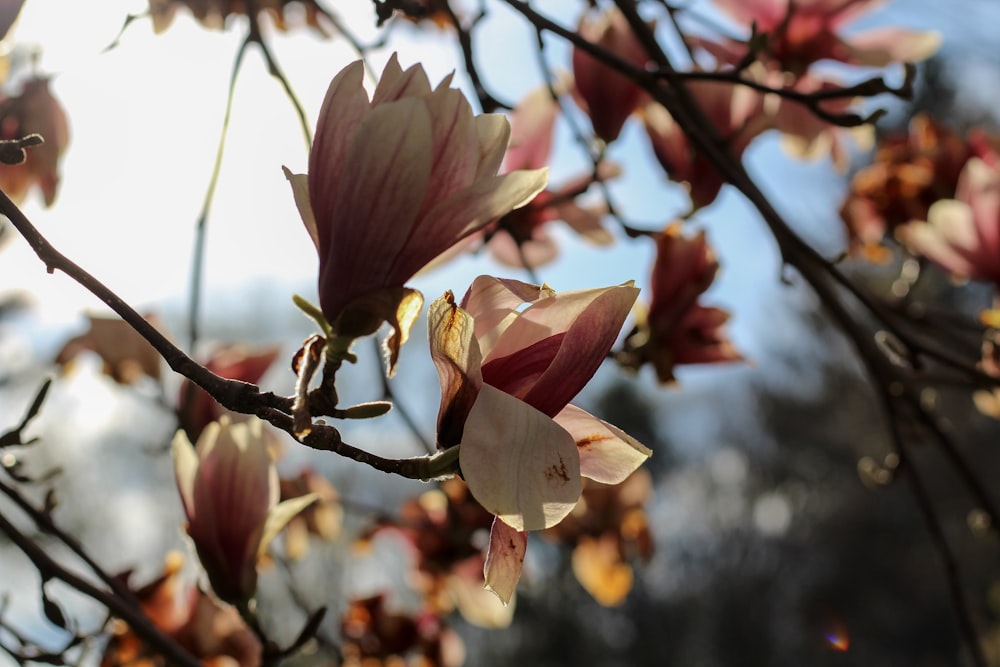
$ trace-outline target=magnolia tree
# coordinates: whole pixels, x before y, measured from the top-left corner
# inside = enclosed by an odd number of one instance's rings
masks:
[[[917,446],[935,448],[960,478],[986,531],[999,519],[987,471],[975,467],[926,398],[926,389],[957,387],[984,415],[1000,419],[998,313],[985,304],[958,334],[928,315],[910,289],[924,273],[1000,286],[1000,143],[983,128],[961,131],[931,117],[916,117],[904,133],[873,133],[885,103],[912,95],[920,63],[939,49],[939,35],[895,26],[857,31],[850,25],[878,3],[868,0],[725,0],[677,5],[659,0],[578,3],[570,23],[546,13],[545,2],[370,0],[368,21],[380,40],[366,44],[332,5],[314,0],[245,2],[154,0],[121,31],[169,31],[176,14],[191,13],[207,30],[244,31],[232,81],[247,50],[257,48],[298,112],[310,145],[307,174],[284,168],[288,192],[318,253],[316,298],[293,297],[317,331],[301,343],[287,372],[295,391],[285,396],[259,384],[279,356],[278,347],[223,346],[207,352],[200,335],[201,243],[197,243],[186,346],[175,345],[156,316],[141,315],[100,280],[100,269],[74,264],[72,247],[55,248],[18,207],[37,188],[57,219],[60,160],[68,145],[67,114],[36,66],[12,78],[0,101],[0,210],[49,271],[67,274],[117,315],[91,318],[90,331],[66,343],[56,362],[65,365],[85,349],[100,355],[108,375],[128,389],[143,376],[164,382],[163,362],[183,381],[161,407],[176,420],[170,451],[187,548],[164,555],[153,579],[108,569],[60,524],[61,477],[31,468],[33,423],[46,418],[47,381],[0,438],[3,465],[1,531],[38,571],[46,629],[28,630],[23,620],[0,610],[0,648],[18,663],[271,664],[293,659],[359,664],[459,665],[465,650],[446,620],[456,609],[470,622],[500,629],[510,623],[526,555],[538,533],[573,550],[573,573],[600,605],[620,605],[633,587],[633,563],[649,558],[656,528],[642,511],[652,485],[643,465],[653,452],[630,434],[571,403],[603,365],[656,378],[665,393],[685,390],[675,376],[680,365],[746,363],[725,329],[731,314],[702,299],[720,269],[704,222],[724,189],[737,191],[755,208],[778,248],[789,280],[808,286],[854,351],[879,401],[892,454],[870,474],[904,479],[937,548],[970,664],[988,665],[979,613],[986,591],[967,592],[937,504],[910,452]],[[424,493],[352,530],[360,543],[391,534],[410,552],[409,609],[393,605],[394,590],[311,605],[290,640],[271,628],[261,582],[278,561],[290,570],[312,543],[342,539],[344,509],[360,510],[311,468],[281,479],[275,462],[304,447],[321,456],[428,483]],[[846,231],[842,255],[824,257],[780,215],[745,169],[741,156],[762,136],[782,137],[789,159],[825,159],[841,170],[879,138],[869,164],[856,172],[840,212]],[[423,348],[441,381],[435,433],[426,455],[396,459],[377,454],[378,442],[345,442],[344,420],[371,420],[370,436],[390,409],[402,413],[420,440],[419,417],[405,413],[390,384],[405,346]],[[357,51],[355,61],[327,65],[330,83],[320,109],[301,109],[268,43],[275,28],[346,41]],[[559,248],[551,226],[560,222],[614,260],[617,247],[645,243],[655,260],[634,268],[634,281],[606,286],[549,284],[540,280]],[[480,29],[499,13],[516,18],[536,39],[542,85],[513,102],[476,67],[498,44],[479,44]],[[617,149],[627,127],[644,139],[664,177],[656,223],[634,222],[612,186],[644,169]],[[483,251],[507,269],[426,296],[410,285],[415,275]],[[345,366],[373,352],[360,341],[373,336],[384,342],[384,397],[344,406]],[[392,51],[392,35],[402,29],[422,31],[456,47],[455,75],[432,81],[416,53]],[[552,183],[548,170],[556,139],[577,145],[578,176]],[[49,581],[94,600],[105,614],[81,619],[67,614]],[[874,290],[848,270],[869,263],[897,273],[890,290]],[[16,43],[17,1],[0,7],[8,43]],[[197,234],[202,240],[219,166],[217,161]],[[556,63],[544,50],[555,42],[568,57]],[[428,341],[409,340],[423,319]]]

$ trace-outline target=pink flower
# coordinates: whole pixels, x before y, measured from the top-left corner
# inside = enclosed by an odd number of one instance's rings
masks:
[[[614,239],[601,223],[601,216],[608,211],[606,205],[584,207],[575,202],[576,197],[584,193],[595,180],[593,173],[573,179],[557,188],[547,189],[526,205],[509,213],[487,229],[489,236],[488,248],[500,262],[512,266],[540,267],[555,258],[557,251],[556,245],[545,229],[549,222],[563,221],[586,240],[599,245],[609,245]],[[501,170],[506,172],[544,168],[549,164],[555,121],[560,110],[548,87],[540,87],[527,95],[511,113],[511,142]],[[602,161],[596,179],[601,180],[613,178],[619,173],[618,167]]]
[[[652,453],[645,447],[615,427],[568,403],[597,371],[614,342],[639,291],[631,285],[560,293],[535,285],[483,276],[475,280],[459,306],[450,293],[432,303],[429,314],[430,349],[442,384],[442,398],[438,421],[438,445],[448,448],[459,444],[459,465],[471,493],[482,506],[495,516],[485,570],[487,584],[507,603],[519,576],[528,531],[545,529],[559,523],[574,507],[581,494],[581,476],[612,484],[620,483]]]
[[[956,191],[956,198],[939,200],[929,207],[926,221],[914,221],[897,229],[896,236],[915,253],[922,255],[951,273],[955,278],[985,280],[1000,288],[1000,168],[974,156],[965,165],[960,174]]]
[[[414,291],[402,289],[405,282],[435,257],[495,219],[530,201],[546,185],[546,170],[496,175],[509,140],[509,122],[501,115],[475,115],[460,91],[450,88],[451,76],[432,89],[421,65],[402,70],[395,55],[389,61],[371,100],[363,87],[363,64],[359,61],[348,66],[333,79],[323,104],[310,157],[308,177],[288,174],[302,218],[317,247],[320,261],[319,290],[321,310],[336,334],[348,338],[370,334],[412,300]],[[393,322],[401,336],[406,334]]]
[[[702,154],[674,121],[667,110],[657,103],[649,103],[643,110],[643,119],[655,156],[671,180],[687,185],[693,208],[697,209],[711,204],[717,196],[724,182],[714,165]],[[739,158],[753,139],[768,127],[768,121],[763,112],[763,96],[749,88],[730,84],[705,81],[694,81],[686,85],[688,90],[733,156]]]
[[[591,119],[595,134],[609,144],[616,139],[629,116],[636,110],[644,94],[643,90],[632,81],[578,48],[574,48],[572,58],[576,94],[581,106]],[[585,13],[577,30],[579,35],[640,68],[644,68],[648,60],[647,54],[623,14],[616,7],[597,16]]]
[[[278,504],[278,477],[270,458],[259,420],[234,425],[225,418],[204,428],[195,448],[181,430],[177,432],[172,444],[176,479],[187,521],[187,533],[191,538],[214,591],[221,600],[238,605],[246,602],[254,595],[257,583],[256,563],[271,540],[292,517],[316,499],[314,495],[303,496]]]
[[[651,303],[647,314],[639,319],[636,332],[626,340],[625,348],[618,359],[625,367],[638,368],[646,362],[652,363],[660,383],[674,382],[673,370],[676,365],[736,361],[742,359],[722,330],[730,315],[719,308],[705,307],[698,303],[699,296],[711,285],[718,269],[718,264],[702,231],[692,238],[683,237],[679,224],[672,224],[657,238],[657,255],[651,278]]]
[[[821,60],[834,60],[849,64],[882,67],[894,62],[913,62],[926,59],[938,49],[941,39],[937,32],[921,32],[897,28],[882,28],[853,33],[848,37],[840,35],[840,29],[858,16],[879,4],[881,0],[715,0],[715,4],[737,22],[748,27],[755,21],[759,32],[768,34],[768,53],[784,70],[799,75],[804,73],[812,63]]]

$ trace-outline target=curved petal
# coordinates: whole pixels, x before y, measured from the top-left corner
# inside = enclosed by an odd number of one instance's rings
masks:
[[[620,484],[652,455],[652,451],[616,427],[600,419],[573,405],[568,405],[553,419],[575,439],[580,455],[581,475],[605,484]]]
[[[557,524],[573,509],[581,494],[580,461],[575,442],[569,434],[549,418],[525,403],[493,387],[484,384],[466,421],[460,452],[460,468],[472,494],[481,505],[509,526],[519,531],[544,529]]]
[[[455,304],[453,295],[449,292],[431,304],[428,314],[428,328],[431,356],[438,373],[442,392],[437,424],[438,444],[446,448],[459,444],[466,419],[475,402],[482,384],[480,368],[481,355],[474,333],[474,323],[470,315]]]
[[[522,305],[553,296],[555,292],[546,286],[538,286],[511,279],[505,279],[483,275],[475,279],[462,299],[462,307],[470,313],[475,321],[475,334],[484,356],[489,354],[495,344],[496,340],[517,315],[517,311]]]
[[[497,518],[492,524],[488,549],[484,568],[485,588],[496,594],[506,607],[513,596],[521,573],[527,545],[527,534],[512,528]]]
[[[431,146],[430,135],[431,120],[425,104],[419,99],[407,98],[377,107],[368,114],[355,132],[345,158],[355,172],[354,177],[337,182],[331,197],[337,204],[335,213],[322,226],[333,231],[328,247],[321,248],[320,302],[327,319],[334,322],[342,308],[354,298],[376,287],[399,285],[416,271],[405,272],[395,260],[404,247],[424,197],[430,175]],[[314,213],[322,219],[316,207],[313,192]]]
[[[483,114],[475,117],[475,125],[478,139],[479,159],[476,175],[477,180],[484,177],[496,175],[501,165],[510,140],[510,126],[506,117],[501,114]]]
[[[283,166],[282,169],[285,176],[292,188],[294,200],[306,229],[318,251],[320,245],[316,221],[314,216],[309,198],[308,183],[308,176],[305,174],[293,174],[290,170]]]
[[[432,90],[430,84],[423,67],[415,65],[403,70],[398,61],[398,54],[394,52],[387,63],[380,78],[372,97],[372,106],[379,105],[399,100],[405,97],[425,97],[431,94]]]
[[[195,449],[183,431],[178,430],[171,443],[172,456],[174,463],[176,481],[181,498],[185,515],[189,520],[195,513],[193,486],[199,463]]]

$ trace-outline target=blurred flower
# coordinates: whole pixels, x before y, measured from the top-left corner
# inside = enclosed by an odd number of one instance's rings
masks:
[[[69,142],[69,132],[67,119],[64,110],[49,89],[48,79],[34,78],[24,82],[20,95],[0,99],[0,140],[18,139],[36,133],[43,137],[44,143],[27,149],[25,162],[14,165],[0,164],[0,187],[15,203],[20,203],[33,185],[37,184],[41,189],[46,206],[51,206],[55,200],[60,179],[59,162]]]
[[[459,307],[450,293],[432,303],[428,317],[431,351],[443,388],[438,420],[438,443],[445,448],[458,445],[461,472],[476,500],[495,517],[485,569],[487,583],[505,602],[510,599],[519,576],[528,531],[552,527],[565,517],[579,500],[582,476],[613,484],[621,482],[651,454],[649,450],[622,431],[567,403],[587,384],[610,350],[639,291],[631,285],[557,293],[546,287],[482,276],[474,281]]]
[[[311,470],[305,469],[293,478],[281,479],[279,485],[281,501],[312,495],[317,500],[292,518],[285,527],[284,552],[288,559],[295,560],[303,558],[308,551],[310,535],[327,542],[333,541],[340,535],[343,521],[343,511],[337,491],[327,479]]]
[[[694,144],[683,130],[679,127],[666,109],[658,103],[649,103],[643,109],[643,119],[655,156],[670,179],[687,186],[693,210],[712,204],[725,181],[711,162]],[[752,140],[769,127],[769,120],[763,115],[763,96],[747,87],[712,81],[692,81],[687,86],[687,90],[716,131],[724,146],[733,157],[739,159]]]
[[[635,83],[610,67],[598,61],[579,48],[574,48],[572,58],[576,96],[581,106],[590,118],[596,135],[607,143],[614,141],[620,133],[627,119],[637,109],[645,92]],[[616,7],[600,14],[586,13],[581,19],[577,33],[583,38],[644,70],[649,58],[625,17]]]
[[[954,199],[942,199],[932,204],[928,209],[926,221],[914,221],[896,229],[896,236],[915,253],[925,257],[951,273],[956,279],[974,279],[992,282],[995,288],[1000,288],[1000,165],[989,165],[981,158],[973,157],[964,166],[959,177]]]
[[[484,230],[488,240],[487,247],[498,261],[511,266],[539,267],[551,261],[557,253],[555,243],[544,228],[551,222],[562,221],[589,242],[601,245],[611,244],[614,238],[602,225],[601,216],[607,213],[607,205],[583,206],[576,203],[577,196],[584,194],[592,183],[617,177],[621,169],[603,160],[596,174],[587,174],[573,179],[556,188],[546,189],[524,206],[512,211]],[[505,173],[520,170],[540,169],[548,166],[552,147],[554,125],[560,109],[548,87],[544,85],[525,96],[510,115],[511,141],[501,169]]]
[[[90,315],[88,332],[70,339],[57,354],[55,362],[64,367],[69,365],[81,352],[88,351],[96,353],[104,361],[104,372],[117,382],[130,385],[144,375],[158,381],[161,376],[162,358],[155,348],[128,323],[116,316],[98,316]],[[144,319],[163,333],[164,325],[156,315],[147,315]]]
[[[701,306],[697,299],[712,283],[719,266],[706,240],[704,230],[691,239],[683,235],[678,222],[666,228],[657,238],[657,254],[651,278],[651,301],[648,312],[637,316],[636,330],[626,341],[623,351],[617,355],[618,361],[627,367],[637,369],[647,362],[652,364],[661,383],[674,382],[673,370],[676,365],[736,361],[743,359],[726,336],[723,327],[730,315],[719,308]]]
[[[171,552],[167,557],[163,574],[152,582],[134,591],[142,611],[156,627],[209,667],[225,667],[235,664],[241,667],[256,667],[260,664],[262,649],[256,635],[246,626],[235,608],[220,604],[218,600],[185,582],[182,571],[183,557],[179,552]],[[128,665],[132,667],[166,667],[167,660],[146,648],[140,638],[122,621],[116,620],[111,625],[112,634],[105,648],[101,661],[101,667]]]
[[[300,5],[304,16],[304,23],[324,36],[328,36],[326,31],[319,23],[319,17],[327,12],[319,6],[315,0],[257,0],[250,5],[244,0],[149,0],[149,13],[152,20],[154,33],[160,34],[169,28],[179,7],[187,7],[192,14],[205,28],[217,30],[224,29],[226,21],[232,15],[246,15],[250,7],[254,7],[258,14],[266,12],[280,30],[287,30],[286,11],[291,4]]]
[[[991,376],[1000,378],[1000,333],[995,329],[988,329],[984,336],[981,361],[978,368]],[[978,390],[973,393],[974,404],[979,412],[995,420],[1000,420],[1000,388]]]
[[[271,540],[293,516],[315,500],[315,495],[303,496],[278,504],[278,478],[270,458],[259,420],[231,425],[226,417],[209,425],[203,430],[195,448],[181,430],[177,432],[172,444],[176,480],[187,519],[187,533],[191,537],[214,592],[220,599],[235,605],[244,604],[255,594],[257,582],[257,562]]]
[[[372,333],[387,319],[396,329],[396,351],[419,312],[420,294],[402,287],[406,281],[438,255],[495,219],[528,202],[545,186],[547,170],[522,171],[496,176],[509,138],[509,122],[501,115],[475,115],[461,91],[450,88],[450,75],[433,90],[420,64],[403,71],[393,54],[370,101],[362,85],[363,65],[359,60],[334,77],[324,101],[310,157],[308,176],[288,174],[304,222],[317,247],[320,261],[319,292],[322,312],[338,336],[354,338]]]
[[[280,348],[273,346],[253,348],[240,344],[235,344],[216,349],[205,363],[205,368],[223,378],[257,384],[268,370],[280,352]],[[201,388],[185,379],[179,391],[178,413],[181,427],[192,441],[197,440],[203,429],[210,423],[219,419],[228,412],[219,402]]]
[[[766,53],[785,71],[801,76],[814,61],[834,60],[849,64],[882,67],[894,62],[917,62],[930,57],[940,47],[941,35],[932,31],[921,32],[899,28],[878,28],[842,36],[841,29],[860,15],[880,4],[880,0],[715,0],[715,5],[743,27],[755,24],[758,32],[768,34]]]
[[[930,206],[936,201],[954,197],[962,168],[972,155],[984,153],[977,146],[985,147],[985,136],[973,133],[968,140],[922,113],[912,119],[906,131],[890,134],[880,140],[871,165],[861,168],[851,180],[850,191],[840,209],[840,215],[848,230],[850,243],[849,250],[873,261],[885,261],[887,253],[881,244],[887,232],[911,221],[926,220]]]
[[[341,620],[343,666],[348,667],[377,667],[383,665],[387,667],[408,664],[442,667],[457,667],[463,663],[465,658],[464,646],[460,638],[436,615],[424,612],[411,615],[386,609],[385,593],[368,597],[351,600]],[[407,662],[404,657],[418,655],[423,659],[417,662]]]
[[[646,470],[640,468],[619,485],[609,485],[591,481],[585,484],[580,501],[563,521],[543,533],[543,537],[573,547],[572,566],[574,574],[582,586],[603,606],[616,606],[622,603],[632,588],[633,572],[628,560],[634,556],[647,561],[653,554],[653,540],[643,507],[652,495],[652,479]]]

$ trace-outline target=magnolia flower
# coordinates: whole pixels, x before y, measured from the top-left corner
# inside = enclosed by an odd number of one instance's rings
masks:
[[[509,213],[497,222],[496,227],[503,232],[490,234],[487,246],[496,259],[507,265],[537,267],[545,264],[554,259],[557,251],[555,243],[545,230],[548,223],[561,220],[586,240],[599,245],[609,245],[614,239],[601,223],[601,216],[607,212],[607,204],[587,207],[576,204],[576,197],[584,193],[595,180],[595,174],[574,178],[560,186],[545,190],[526,205]],[[511,113],[511,143],[501,169],[504,173],[524,169],[538,169],[548,166],[552,146],[554,126],[560,109],[546,85],[526,95]],[[619,168],[603,161],[599,166],[596,180],[606,180],[618,175]]]
[[[574,48],[572,58],[576,95],[581,106],[590,118],[596,135],[609,144],[616,139],[629,116],[636,110],[644,93],[640,87],[620,73],[600,62],[578,48]],[[648,60],[646,52],[620,10],[614,8],[600,15],[586,14],[582,17],[578,30],[580,37],[592,42],[640,68],[644,68]]]
[[[670,179],[687,185],[693,209],[713,203],[724,182],[718,171],[707,157],[698,150],[683,130],[679,127],[665,108],[657,103],[651,103],[643,108],[643,119],[655,156]],[[694,81],[687,85],[688,92],[714,127],[729,152],[738,159],[753,139],[768,127],[768,121],[763,113],[763,96],[750,88],[723,83]]]
[[[661,383],[674,382],[673,368],[679,364],[698,364],[742,360],[741,356],[726,336],[723,328],[730,315],[722,309],[702,306],[698,301],[701,294],[712,284],[719,266],[702,230],[692,238],[685,237],[676,223],[667,228],[657,239],[657,254],[651,278],[651,302],[647,312],[639,316],[635,332],[626,341],[624,350],[617,358],[623,365],[636,369],[647,362],[652,364]]]
[[[927,258],[960,279],[988,280],[1000,289],[1000,167],[987,164],[982,158],[974,157],[969,160],[961,171],[956,191],[956,198],[939,200],[929,207],[926,221],[914,221],[897,229],[896,236],[914,252]]]
[[[573,508],[581,496],[581,476],[612,484],[620,483],[652,453],[622,431],[568,403],[591,378],[609,352],[639,291],[631,285],[558,293],[548,288],[484,276],[476,279],[459,306],[450,293],[432,303],[428,317],[431,352],[443,388],[438,420],[438,443],[445,448],[459,445],[459,466],[474,498],[495,517],[485,568],[486,583],[505,603],[510,599],[519,576],[527,540],[526,531],[541,530],[558,524]]]
[[[316,499],[313,495],[303,496],[278,504],[278,478],[264,440],[260,421],[233,424],[224,418],[206,426],[194,448],[182,430],[177,432],[172,444],[176,480],[187,519],[187,533],[191,538],[214,591],[219,598],[232,604],[243,604],[254,595],[257,583],[256,563],[271,540],[290,519]]]
[[[461,91],[450,88],[451,75],[432,89],[420,64],[403,71],[393,54],[371,99],[363,88],[363,63],[350,64],[333,79],[323,103],[310,156],[308,176],[287,174],[302,218],[317,248],[320,262],[319,291],[321,309],[336,335],[353,338],[373,333],[385,319],[393,324],[401,343],[419,311],[419,294],[403,288],[406,281],[443,251],[533,198],[546,184],[547,170],[519,171],[497,176],[509,137],[509,125],[504,115],[475,115]]]
[[[879,4],[879,0],[715,0],[715,5],[744,27],[755,23],[758,32],[768,34],[768,53],[786,71],[801,75],[813,62],[830,59],[850,64],[882,67],[894,62],[913,62],[926,59],[939,49],[941,37],[934,31],[922,32],[896,28],[882,28],[852,33],[844,37],[840,31],[843,26]]]

